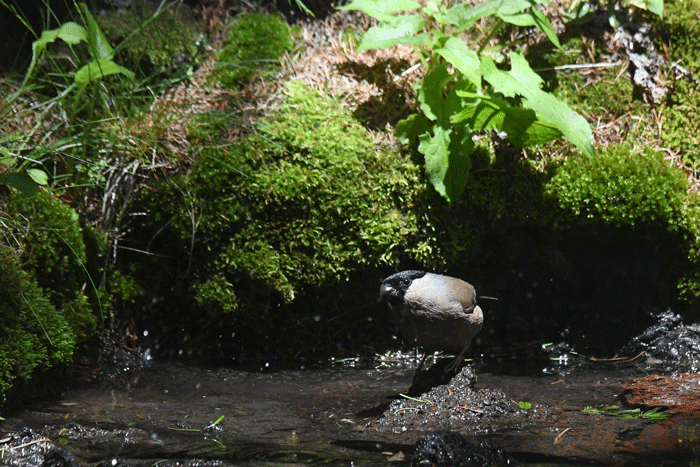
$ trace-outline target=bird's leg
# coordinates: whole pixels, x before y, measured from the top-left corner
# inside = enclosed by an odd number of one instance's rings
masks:
[[[470,347],[470,343],[463,347],[463,348],[457,357],[446,367],[445,366],[444,374],[448,374],[458,369],[462,366],[463,362],[463,357],[466,351]]]
[[[427,358],[428,353],[429,352],[425,351],[421,360],[416,370],[416,374],[417,373],[422,370],[424,363]]]

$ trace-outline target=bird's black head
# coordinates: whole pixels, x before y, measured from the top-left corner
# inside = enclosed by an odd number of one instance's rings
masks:
[[[402,299],[404,294],[414,280],[425,276],[426,272],[415,270],[407,270],[392,275],[384,279],[380,288],[380,300],[392,301]]]

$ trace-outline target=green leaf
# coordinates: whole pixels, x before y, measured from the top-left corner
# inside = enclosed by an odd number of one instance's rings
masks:
[[[526,410],[528,410],[532,408],[532,404],[528,402],[522,401],[518,403],[519,408]]]
[[[430,128],[428,119],[422,114],[416,113],[398,122],[395,130],[397,137],[402,144],[412,144],[417,143],[419,136],[427,132]]]
[[[633,6],[643,10],[647,10],[663,19],[663,0],[628,0],[626,1],[622,1],[621,4],[624,8],[625,7]]]
[[[663,19],[663,16],[664,4],[663,0],[649,0],[649,4],[648,9],[651,13],[656,14],[659,18]]]
[[[53,42],[57,39],[60,39],[71,45],[75,45],[82,41],[87,41],[87,31],[81,26],[74,22],[66,22],[58,28],[53,30],[43,31],[39,39],[32,42],[32,48],[34,53],[37,53],[44,49],[47,45]]]
[[[557,48],[561,48],[561,46],[556,33],[548,18],[540,11],[535,8],[528,10],[530,11],[511,14],[497,14],[503,21],[522,27],[531,26],[535,26],[546,35],[549,39]]]
[[[394,21],[394,14],[400,12],[418,9],[422,6],[414,0],[355,0],[347,5],[337,8],[341,10],[359,10],[372,17],[386,23],[390,23]]]
[[[358,52],[366,50],[391,47],[400,43],[415,46],[419,46],[423,44],[427,35],[424,34],[416,35],[424,27],[424,19],[417,15],[405,15],[397,18],[393,25],[387,25],[372,27],[366,31],[357,50]]]
[[[475,21],[483,17],[494,15],[498,11],[499,5],[503,2],[500,0],[490,0],[470,7],[466,2],[458,3],[449,9],[444,18],[447,23],[458,27],[459,31],[467,29],[473,25]]]
[[[39,39],[32,42],[32,59],[22,84],[21,88],[25,87],[41,54],[42,54],[47,45],[55,41],[56,39],[60,39],[71,45],[75,45],[82,41],[87,41],[87,31],[81,26],[74,22],[66,22],[58,28],[53,30],[43,31]]]
[[[512,52],[511,57],[511,71],[500,71],[489,57],[482,56],[481,69],[485,80],[491,84],[496,92],[500,92],[507,97],[522,96],[524,107],[532,109],[540,119],[550,123],[583,152],[589,159],[595,159],[594,141],[590,125],[582,116],[571,109],[563,102],[558,100],[552,95],[540,89],[542,80],[530,67],[527,61],[522,54]]]
[[[419,136],[420,142],[418,150],[425,156],[425,166],[426,174],[434,187],[447,201],[451,202],[461,195],[467,183],[471,166],[470,154],[474,151],[474,144],[471,138],[471,133],[467,131],[453,132],[452,129],[435,126],[432,131]]]
[[[13,167],[17,162],[17,157],[12,154],[6,147],[0,146],[0,165],[4,165],[9,167]]]
[[[418,98],[421,109],[428,119],[436,121],[441,124],[448,124],[450,115],[448,109],[446,109],[443,100],[443,92],[448,83],[454,78],[448,72],[445,64],[441,64],[426,75],[418,90]]]
[[[88,50],[90,54],[94,59],[111,60],[114,56],[114,51],[106,38],[102,32],[94,18],[91,14],[86,4],[82,3],[80,5],[83,10],[88,25],[87,34]]]
[[[505,132],[512,144],[518,147],[529,147],[549,142],[561,136],[561,132],[550,124],[537,118],[533,110],[513,106],[506,101],[495,96],[483,96],[469,92],[457,91],[458,95],[473,100],[466,101],[463,109],[454,116],[452,120],[455,124],[464,122],[475,131],[492,130]]]
[[[80,68],[75,75],[75,81],[79,86],[84,87],[89,83],[105,76],[121,73],[131,80],[135,78],[135,73],[109,60],[98,59],[91,62]]]
[[[447,37],[438,41],[437,42],[434,50],[447,61],[463,74],[477,89],[481,89],[481,81],[480,62],[476,51],[469,49],[461,38],[445,36]]]
[[[46,172],[40,169],[32,168],[27,169],[27,173],[32,180],[39,185],[48,185],[48,176]]]
[[[26,197],[31,197],[37,195],[39,185],[26,172],[22,171],[23,172],[8,172],[0,174],[0,184],[5,184],[13,187],[19,190]]]

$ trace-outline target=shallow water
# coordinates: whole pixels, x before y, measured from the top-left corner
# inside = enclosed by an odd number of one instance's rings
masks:
[[[226,369],[208,370],[188,366],[155,363],[140,371],[122,376],[116,388],[94,383],[65,391],[60,398],[28,407],[1,424],[2,431],[15,431],[27,425],[78,456],[82,462],[109,465],[187,465],[289,465],[322,463],[329,465],[408,465],[415,441],[421,433],[382,429],[376,422],[390,402],[409,389],[413,374],[413,361],[409,362],[335,365],[328,368],[277,372],[268,374],[239,372]],[[695,452],[700,452],[700,420],[677,416],[662,422],[585,414],[580,411],[586,406],[621,404],[621,385],[650,372],[634,362],[621,364],[560,361],[537,364],[476,358],[477,388],[500,389],[515,402],[527,402],[541,409],[536,416],[522,418],[515,423],[475,423],[458,431],[472,441],[488,440],[502,447],[513,458],[525,465],[693,465]]]

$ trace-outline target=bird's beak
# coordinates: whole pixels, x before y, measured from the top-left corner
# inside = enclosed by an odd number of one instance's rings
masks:
[[[380,288],[380,292],[378,300],[380,302],[386,298],[388,296],[392,295],[395,291],[395,290],[391,285],[387,283],[383,283]]]

